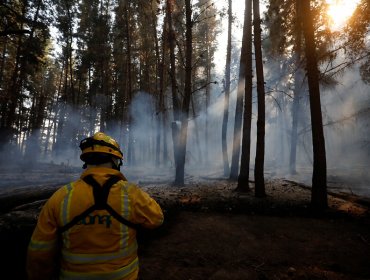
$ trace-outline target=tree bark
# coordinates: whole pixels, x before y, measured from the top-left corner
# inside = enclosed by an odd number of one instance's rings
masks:
[[[224,87],[225,91],[224,106],[223,116],[222,131],[222,150],[223,160],[224,176],[229,176],[230,172],[228,154],[227,135],[227,131],[229,111],[230,84],[230,79],[231,57],[231,43],[232,21],[232,0],[228,0],[229,9],[228,10],[228,29],[227,50],[226,54],[225,77],[225,83]]]
[[[192,94],[191,99],[192,114],[194,125],[195,138],[197,153],[197,158],[199,163],[201,164],[203,163],[203,159],[202,150],[200,144],[199,129],[200,131],[197,121],[197,117],[196,113],[194,99]],[[195,77],[194,78],[195,80]]]
[[[300,112],[299,114],[300,102],[301,94],[300,93],[303,87],[303,77],[301,64],[302,54],[302,22],[298,19],[302,17],[301,6],[301,0],[296,0],[296,14],[295,39],[295,60],[296,70],[294,74],[294,92],[292,110],[292,121],[291,140],[290,153],[289,170],[291,174],[296,174],[296,159],[298,136],[298,130],[299,120]]]
[[[156,107],[156,124],[157,126],[156,133],[155,163],[158,168],[161,164],[160,155],[161,138],[162,124],[161,119],[163,112],[163,81],[164,73],[163,69],[164,61],[164,53],[162,56],[162,63],[160,57],[160,52],[157,34],[157,20],[153,8],[152,4],[153,0],[151,0],[151,15],[153,23],[153,37],[155,44],[156,69],[156,71],[155,95],[158,96]],[[165,49],[165,47],[162,48]]]
[[[179,156],[180,130],[179,126],[180,118],[180,102],[177,93],[176,69],[175,52],[175,34],[173,30],[172,15],[173,10],[173,6],[172,0],[167,0],[166,5],[166,15],[168,23],[168,36],[170,56],[170,69],[171,87],[172,93],[173,113],[173,117],[174,121],[172,124],[172,135],[174,155],[174,160],[176,168],[176,178],[177,176],[177,167],[179,163]]]
[[[23,84],[23,76],[25,71],[24,68],[26,67],[25,63],[25,59],[22,55],[23,50],[25,43],[21,34],[17,36],[17,45],[16,49],[14,66],[9,83],[8,89],[6,94],[8,100],[3,103],[4,107],[4,110],[1,110],[5,113],[2,117],[2,125],[0,128],[0,144],[1,146],[10,142],[12,138],[14,131],[13,125],[16,120],[16,112],[17,104],[20,98]],[[27,10],[27,3],[22,4],[22,19],[24,18]],[[20,24],[20,28],[23,29],[24,24],[23,19]]]
[[[210,51],[208,45],[207,58],[207,84],[205,94],[205,144],[205,153],[204,158],[205,156],[205,162],[208,163],[209,161],[209,144],[208,146],[209,140],[209,116],[210,96],[211,88],[210,88],[211,68]],[[209,41],[208,38],[207,41]]]
[[[171,83],[173,107],[174,120],[176,121],[179,120],[180,106],[180,102],[177,93],[176,69],[175,52],[175,33],[174,33],[172,20],[173,6],[172,0],[167,0],[166,11],[166,15],[168,23],[168,37],[170,53],[170,69],[171,67],[170,73]]]
[[[176,172],[175,185],[184,185],[184,174],[186,154],[187,133],[188,127],[188,120],[190,103],[192,91],[192,85],[191,81],[192,73],[192,25],[193,27],[192,17],[191,0],[185,0],[186,25],[185,38],[186,36],[185,67],[185,75],[184,96],[182,104],[181,125],[180,139],[179,148],[179,159],[178,164],[176,167]]]
[[[307,65],[307,72],[309,91],[310,107],[312,131],[313,151],[313,155],[314,159],[313,168],[312,187],[311,204],[314,210],[321,211],[328,207],[327,192],[327,175],[326,156],[321,107],[319,81],[319,75],[317,63],[314,33],[313,17],[310,8],[310,1],[302,1],[303,23],[303,30],[305,41],[305,50]]]
[[[6,37],[4,38],[3,39],[2,53],[1,57],[0,74],[0,85],[1,87],[3,82],[4,70],[7,56],[7,48],[8,38]]]
[[[246,61],[248,48],[247,44],[247,39],[248,33],[247,24],[248,20],[251,20],[251,14],[248,19],[247,15],[245,10],[244,23],[242,43],[240,61],[239,74],[238,79],[237,94],[235,114],[234,124],[233,139],[232,157],[231,162],[230,175],[229,179],[237,181],[239,173],[240,153],[242,132],[243,110],[243,105],[245,86]]]
[[[245,14],[244,25],[245,39],[243,35],[243,44],[246,44],[245,51],[245,90],[243,124],[242,150],[240,171],[238,179],[237,191],[249,191],[249,173],[250,155],[251,133],[252,105],[252,21],[252,0],[245,0]]]
[[[265,98],[264,77],[263,62],[262,57],[261,34],[261,22],[260,15],[259,0],[253,0],[254,29],[254,39],[255,53],[256,63],[257,85],[258,112],[257,127],[257,141],[256,148],[255,167],[254,171],[255,183],[255,197],[265,197],[266,195],[265,191],[264,170],[265,144]]]
[[[126,43],[127,61],[127,100],[128,104],[131,104],[132,98],[132,74],[131,51],[131,39],[129,27],[130,25],[129,17],[130,19],[129,2],[127,2],[125,8],[124,7],[124,12],[126,20],[126,39],[127,45]],[[134,150],[134,144],[133,146],[134,141],[133,128],[133,120],[130,111],[127,112],[128,116],[128,125],[129,129],[128,134],[128,141],[127,162],[129,166],[131,166],[135,164]]]

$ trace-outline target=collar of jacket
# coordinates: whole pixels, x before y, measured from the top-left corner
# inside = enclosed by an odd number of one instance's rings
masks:
[[[116,176],[120,178],[125,181],[127,181],[126,177],[119,171],[111,168],[101,167],[92,167],[87,169],[81,174],[80,179],[82,179],[87,176],[89,175],[93,175],[94,179],[101,185],[112,176]]]

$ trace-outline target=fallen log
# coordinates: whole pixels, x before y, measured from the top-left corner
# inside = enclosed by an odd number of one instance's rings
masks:
[[[354,203],[362,205],[368,207],[370,207],[370,199],[368,198],[358,196],[352,193],[352,194],[340,192],[337,192],[327,191],[328,194],[334,197],[338,198]],[[293,185],[295,185],[304,189],[310,190],[312,189],[311,187],[304,184],[289,180],[285,179],[283,180]]]
[[[37,185],[26,187],[19,188],[10,190],[0,195],[0,213],[5,213],[10,211],[18,206],[19,206],[41,200],[48,199],[57,189],[65,184],[70,183],[68,182],[46,185]]]

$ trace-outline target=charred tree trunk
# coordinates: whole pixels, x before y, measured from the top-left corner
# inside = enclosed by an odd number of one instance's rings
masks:
[[[312,188],[311,203],[314,210],[321,211],[328,207],[327,192],[327,175],[326,156],[321,107],[319,81],[319,75],[317,63],[314,33],[313,17],[310,8],[311,1],[302,1],[303,23],[303,30],[305,41],[305,50],[307,65],[307,72],[309,92],[311,119],[312,130],[313,152],[314,161],[313,166]]]
[[[205,158],[205,162],[208,163],[209,161],[209,149],[208,145],[209,141],[209,115],[210,95],[210,87],[211,67],[211,63],[209,55],[209,51],[208,49],[207,56],[207,84],[205,94],[205,142],[205,152],[204,156]]]
[[[17,40],[17,46],[16,50],[14,66],[13,70],[6,95],[7,95],[7,100],[3,104],[4,108],[2,118],[2,123],[0,129],[0,146],[8,143],[12,140],[12,135],[15,131],[14,130],[13,125],[16,121],[16,112],[17,104],[20,100],[21,93],[23,84],[23,79],[24,67],[27,65],[24,65],[25,58],[23,53],[24,51],[23,49],[25,41],[23,39],[23,35],[19,33]],[[22,19],[25,18],[25,14],[27,9],[27,3],[23,3],[22,10]],[[23,19],[19,26],[22,31],[24,24]]]
[[[292,120],[291,141],[290,152],[289,169],[291,174],[296,174],[296,161],[297,147],[298,135],[299,115],[300,100],[301,96],[300,93],[302,89],[303,85],[303,77],[301,65],[302,53],[302,22],[297,19],[295,29],[295,64],[297,68],[294,75],[294,93],[292,109]],[[301,7],[301,1],[297,0],[296,3],[296,18],[302,18]]]
[[[222,134],[222,150],[223,160],[224,176],[229,176],[230,172],[228,154],[227,135],[227,131],[229,111],[230,84],[230,79],[231,57],[231,42],[232,20],[232,1],[230,0],[228,2],[229,7],[228,12],[228,28],[227,51],[226,57],[225,74],[225,84],[224,88],[225,90],[224,109],[223,113]]]
[[[41,128],[45,117],[46,97],[45,93],[46,89],[46,84],[45,77],[43,77],[43,81],[40,87],[40,93],[38,94],[34,93],[33,104],[31,108],[29,132],[30,134],[27,140],[25,154],[25,158],[28,163],[34,162],[38,161],[41,155]]]
[[[170,57],[170,69],[171,87],[172,93],[173,113],[174,121],[172,124],[172,134],[174,155],[174,159],[176,170],[179,163],[179,155],[180,131],[179,125],[180,121],[180,102],[177,93],[176,69],[175,54],[175,34],[173,30],[172,16],[173,6],[172,0],[167,0],[166,5],[166,14],[168,22],[168,29]]]
[[[162,55],[162,59],[159,65],[159,93],[160,97],[159,100],[159,104],[161,119],[161,129],[160,133],[162,133],[163,143],[163,165],[167,166],[168,157],[167,138],[167,111],[165,105],[165,97],[164,93],[165,91],[164,87],[165,75],[165,70],[167,66],[167,61],[166,59],[168,48],[167,44],[168,40],[168,30],[166,29],[166,25],[167,19],[165,19],[163,25],[163,32]]]
[[[234,124],[233,139],[232,158],[231,162],[230,175],[230,179],[237,181],[239,173],[240,153],[241,139],[242,132],[243,110],[243,105],[245,85],[246,64],[247,52],[247,40],[248,32],[246,24],[248,20],[251,20],[251,15],[249,18],[247,15],[247,11],[245,11],[244,20],[243,36],[242,43],[240,61],[240,65],[237,90],[237,95]],[[251,40],[249,43],[251,44]]]
[[[295,85],[293,101],[292,108],[292,121],[291,140],[290,153],[289,166],[289,170],[290,174],[295,174],[297,173],[296,168],[297,146],[298,136],[298,126],[299,112],[300,92],[299,85],[298,76],[299,75],[295,74],[295,78],[294,85]]]
[[[73,8],[68,2],[64,2],[67,16],[65,30],[63,31],[63,35],[65,46],[63,49],[63,71],[64,69],[63,78],[62,91],[60,100],[58,124],[56,138],[56,142],[53,150],[56,156],[60,156],[64,155],[66,149],[71,146],[71,142],[74,137],[72,135],[72,120],[68,117],[70,113],[70,106],[74,101],[74,94],[73,55],[73,18],[71,10]]]
[[[196,114],[194,100],[192,95],[191,97],[192,113],[194,125],[195,138],[197,151],[198,160],[201,165],[203,161],[203,159],[202,150],[200,144],[199,129],[197,121],[197,116]]]
[[[46,135],[46,139],[43,151],[43,158],[46,159],[47,159],[47,155],[50,143],[51,136],[51,132],[53,127],[53,123],[51,121],[53,112],[54,102],[52,101],[50,105],[49,110],[45,119],[44,120],[44,124],[47,132]],[[48,124],[46,128],[46,125],[46,121],[48,121]]]
[[[244,27],[243,36],[243,45],[245,44],[245,77],[245,89],[243,125],[242,151],[240,173],[238,179],[237,191],[249,191],[249,174],[250,154],[251,132],[252,106],[252,21],[252,0],[245,0],[245,7]]]
[[[256,148],[255,167],[254,171],[255,183],[255,197],[265,197],[266,195],[265,191],[264,170],[265,144],[265,99],[264,76],[262,56],[261,35],[261,22],[260,15],[259,0],[253,0],[254,29],[254,39],[255,53],[256,63],[257,85],[258,112],[257,127],[257,141]]]
[[[155,86],[155,93],[157,97],[156,119],[156,123],[157,129],[156,128],[155,147],[155,162],[157,167],[159,167],[161,163],[160,158],[161,136],[161,126],[162,124],[161,119],[163,111],[162,102],[163,104],[163,75],[164,55],[162,55],[163,60],[161,63],[159,45],[157,35],[157,22],[155,19],[155,12],[151,8],[151,13],[153,21],[153,37],[155,44],[156,67],[156,71],[157,75]],[[154,1],[151,1],[151,5],[152,3]]]
[[[184,185],[184,174],[186,154],[187,133],[188,127],[188,120],[192,90],[192,85],[191,81],[192,75],[192,28],[193,24],[192,19],[192,15],[191,0],[185,0],[186,25],[185,38],[186,36],[185,67],[185,75],[184,96],[182,104],[181,127],[179,149],[179,160],[176,166],[176,170],[175,185]]]
[[[126,38],[127,46],[126,44],[127,60],[127,100],[128,104],[131,104],[132,98],[132,75],[131,52],[131,39],[129,27],[130,23],[129,18],[130,20],[129,3],[130,2],[127,2],[124,10],[126,21],[125,28],[126,26]],[[130,112],[129,109],[127,113],[128,115],[127,119],[128,123],[128,141],[127,162],[129,166],[135,165],[134,164],[134,147],[133,142],[134,144],[133,125],[133,120]]]
[[[5,64],[7,56],[7,48],[8,38],[6,37],[4,38],[3,39],[2,53],[1,58],[0,75],[0,87],[4,88],[3,87],[3,84],[2,86],[4,73]]]
[[[57,94],[57,98],[54,105],[54,109],[55,111],[53,119],[53,126],[52,145],[51,154],[52,156],[57,155],[58,151],[57,133],[59,132],[59,120],[61,109],[63,105],[63,101],[61,96],[63,96],[62,92],[63,78],[63,72],[65,67],[65,63],[63,60],[59,79],[58,84]]]
[[[210,162],[209,161],[209,149],[208,145],[209,141],[209,110],[210,102],[211,82],[210,84],[211,76],[212,61],[211,55],[211,51],[209,31],[210,30],[206,29],[206,40],[207,44],[206,61],[206,78],[205,99],[205,129],[204,133],[205,139],[204,137],[205,142],[204,151],[204,158],[206,163]]]

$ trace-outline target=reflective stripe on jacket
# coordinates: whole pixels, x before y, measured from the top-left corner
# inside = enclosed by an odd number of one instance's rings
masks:
[[[136,279],[138,274],[137,244],[136,239],[136,230],[120,223],[105,210],[96,210],[60,235],[57,230],[94,204],[94,199],[91,186],[87,185],[82,179],[86,176],[92,174],[95,180],[101,185],[111,176],[118,176],[123,179],[111,187],[107,202],[110,206],[125,219],[147,228],[155,228],[163,223],[163,214],[159,205],[147,194],[134,184],[128,183],[123,174],[116,170],[108,168],[89,168],[82,174],[80,179],[61,188],[53,194],[42,209],[28,248],[27,268],[29,279],[50,279],[51,275],[55,269],[53,266],[56,258],[60,255],[59,268],[59,279]]]

